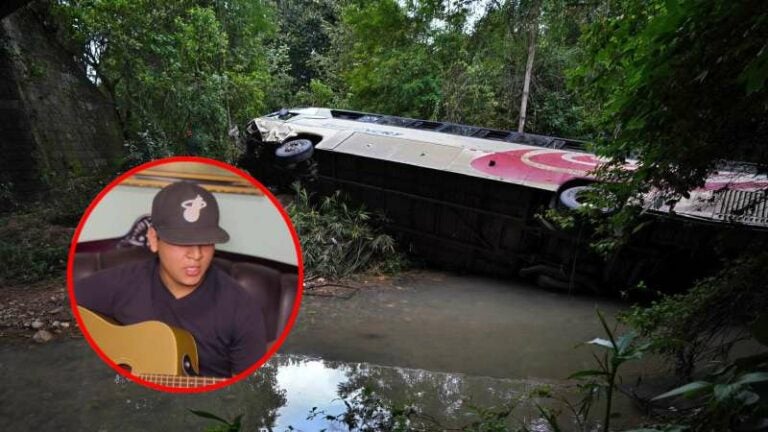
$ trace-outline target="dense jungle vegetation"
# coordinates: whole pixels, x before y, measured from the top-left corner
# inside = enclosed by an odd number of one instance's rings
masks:
[[[524,131],[589,140],[595,152],[612,160],[599,173],[609,180],[593,199],[610,200],[619,211],[599,222],[594,243],[609,253],[638,227],[634,198],[654,187],[664,191],[666,199],[674,200],[700,184],[722,159],[750,161],[763,171],[768,164],[768,3],[760,0],[376,0],[64,0],[50,2],[51,24],[86,73],[113,102],[127,143],[129,165],[172,154],[198,154],[235,162],[240,151],[227,132],[256,116],[290,106],[326,106],[516,130],[519,126],[527,62],[533,59]],[[660,297],[651,305],[638,306],[623,317],[648,344],[642,348],[665,354],[683,377],[699,380],[685,391],[699,394],[700,408],[671,417],[657,430],[715,430],[768,425],[765,384],[766,354],[729,363],[710,377],[699,367],[712,358],[725,359],[735,339],[750,329],[764,343],[766,320],[760,317],[768,308],[768,253],[764,244],[744,245],[743,255],[724,262],[722,269],[682,294]],[[592,375],[604,381],[594,389],[614,389],[609,370]],[[629,156],[639,159],[639,169],[630,171],[618,169]],[[621,359],[620,342],[605,342]],[[703,348],[719,339],[718,351]],[[731,338],[729,329],[744,330]]]

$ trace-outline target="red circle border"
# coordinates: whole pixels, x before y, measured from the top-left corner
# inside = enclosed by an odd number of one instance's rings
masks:
[[[290,332],[297,318],[303,294],[304,266],[299,238],[287,213],[277,199],[268,189],[246,172],[223,162],[208,158],[188,156],[177,156],[151,161],[133,168],[119,176],[102,189],[85,211],[78,224],[70,244],[67,267],[67,287],[70,300],[70,306],[81,332],[93,350],[98,354],[100,358],[118,373],[126,378],[151,389],[171,393],[201,393],[223,388],[240,381],[254,373],[276,353],[282,345]],[[222,382],[210,385],[190,388],[165,386],[150,382],[134,375],[120,367],[105,355],[88,332],[78,311],[74,293],[73,268],[75,254],[77,245],[82,229],[93,211],[105,196],[129,177],[137,173],[152,167],[177,162],[193,162],[213,165],[231,172],[245,179],[264,194],[280,213],[291,235],[296,253],[298,266],[297,291],[291,314],[285,327],[280,335],[270,348],[259,360],[246,370],[237,375]]]

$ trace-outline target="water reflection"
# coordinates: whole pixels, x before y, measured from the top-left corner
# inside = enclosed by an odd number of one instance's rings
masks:
[[[6,378],[0,389],[0,419],[5,430],[56,430],[139,431],[202,430],[216,423],[191,414],[189,409],[208,411],[229,420],[243,413],[243,430],[250,431],[321,430],[347,430],[341,416],[337,422],[326,418],[344,414],[361,402],[379,410],[384,421],[392,407],[409,407],[435,418],[429,419],[446,427],[455,427],[468,424],[473,418],[470,406],[499,406],[510,403],[539,383],[516,380],[497,379],[357,363],[330,362],[314,358],[292,355],[278,355],[249,379],[216,392],[201,394],[169,394],[147,389],[133,383],[115,379],[115,373],[102,363],[81,340],[36,346],[16,345],[0,345],[0,372]],[[533,418],[533,411],[523,407],[526,417]],[[376,403],[364,397],[374,394]],[[319,415],[309,416],[314,408]],[[374,392],[365,394],[363,388]]]
[[[322,360],[292,356],[276,356],[269,363],[278,365],[277,382],[280,389],[285,392],[288,403],[279,410],[277,420],[273,425],[275,430],[283,430],[291,426],[298,430],[314,430],[323,428],[320,423],[329,428],[335,425],[322,419],[307,419],[309,413],[313,411],[323,411],[329,415],[338,415],[344,412],[345,406],[336,394],[339,384],[345,380],[345,375],[343,371],[336,368],[329,368]]]
[[[327,428],[331,430],[348,430],[343,422],[344,414],[356,414],[358,426],[369,415],[369,426],[392,425],[391,409],[408,410],[418,413],[410,418],[412,427],[416,422],[442,428],[457,428],[468,424],[478,416],[472,407],[497,408],[517,403],[535,387],[541,386],[541,382],[498,379],[393,367],[384,367],[362,363],[333,362],[293,355],[276,357],[271,363],[277,365],[277,387],[284,392],[288,403],[279,410],[277,421],[271,429],[280,431],[287,430],[289,426],[299,430],[309,431]],[[522,417],[535,418],[533,407],[524,402],[518,408]],[[338,417],[336,421],[328,421],[327,416]],[[308,416],[314,410],[322,415]]]

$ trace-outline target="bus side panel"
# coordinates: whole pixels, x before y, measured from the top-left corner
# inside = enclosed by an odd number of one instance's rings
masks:
[[[541,228],[532,217],[547,205],[552,196],[549,192],[441,171],[338,153],[318,151],[316,155],[320,171],[320,191],[326,195],[340,188],[355,202],[385,215],[388,219],[387,228],[407,243],[416,255],[428,262],[446,267],[509,275],[514,273],[521,264],[520,257],[543,252],[540,247]]]

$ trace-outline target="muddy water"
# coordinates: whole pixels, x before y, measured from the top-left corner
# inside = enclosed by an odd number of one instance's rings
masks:
[[[578,343],[604,336],[595,312],[597,307],[608,317],[613,317],[623,307],[618,303],[602,298],[569,295],[545,290],[520,282],[434,272],[414,272],[381,285],[380,289],[361,289],[348,300],[306,295],[297,324],[283,347],[285,352],[314,355],[333,360],[354,361],[474,375],[520,379],[535,378],[561,380],[574,371],[593,366],[590,350],[585,348],[574,349]]]
[[[411,273],[373,288],[362,289],[348,299],[306,296],[299,320],[281,352],[250,379],[211,394],[181,395],[159,393],[115,378],[115,374],[96,357],[82,339],[41,345],[0,344],[0,422],[5,430],[159,430],[202,430],[215,423],[192,415],[188,409],[202,409],[230,419],[244,413],[245,430],[289,430],[347,430],[339,424],[325,419],[325,414],[336,415],[345,411],[344,399],[352,404],[361,387],[372,386],[389,406],[413,405],[444,427],[467,425],[474,418],[471,406],[493,407],[509,403],[543,384],[566,392],[563,377],[576,370],[593,366],[589,349],[574,349],[574,345],[602,334],[594,311],[596,307],[613,316],[622,306],[603,300],[565,295],[505,281],[440,273]],[[517,408],[515,416],[534,430],[549,430],[528,401]],[[638,417],[627,400],[617,401],[626,425],[638,424]],[[648,365],[640,364],[629,369],[631,376]],[[324,413],[308,420],[312,407]]]
[[[0,391],[0,416],[4,430],[166,431],[182,429],[201,430],[216,423],[196,416],[188,410],[205,410],[230,420],[243,413],[244,430],[293,430],[314,431],[326,428],[330,430],[347,430],[338,422],[326,420],[325,415],[338,415],[345,412],[344,400],[354,403],[354,397],[365,386],[373,387],[386,403],[385,407],[409,404],[434,418],[433,424],[443,427],[459,427],[477,418],[470,405],[489,407],[511,403],[541,383],[533,381],[497,379],[355,363],[336,362],[300,356],[277,355],[250,379],[213,393],[189,395],[167,394],[146,389],[120,378],[98,360],[83,341],[68,341],[39,346],[0,346],[0,372],[5,378]],[[523,403],[515,410],[525,423],[541,431],[548,430],[529,403]],[[322,414],[309,419],[313,409]],[[339,392],[340,386],[350,391]]]

